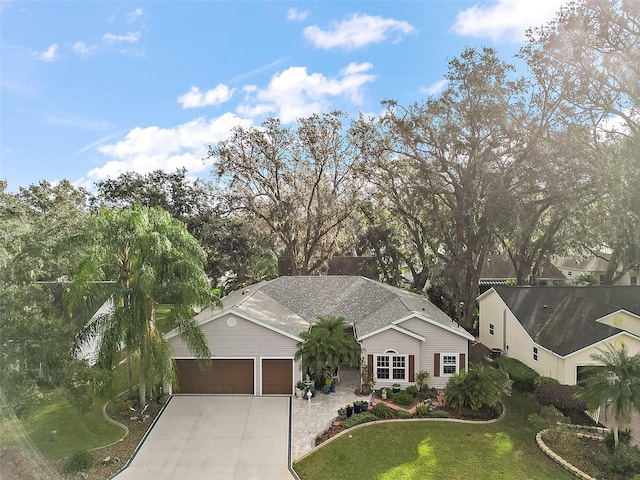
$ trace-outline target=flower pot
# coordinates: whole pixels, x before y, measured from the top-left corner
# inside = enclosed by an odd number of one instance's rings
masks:
[[[392,392],[395,393],[399,393],[401,388],[398,386],[399,387],[393,386],[392,388]]]
[[[368,402],[362,402],[361,407],[361,413],[366,413],[368,410],[368,406],[369,406]]]
[[[346,407],[346,413],[347,417],[351,417],[353,414],[353,407],[349,406],[350,407]]]
[[[354,405],[353,409],[355,414],[357,414],[361,413],[361,405],[359,404],[354,404]]]

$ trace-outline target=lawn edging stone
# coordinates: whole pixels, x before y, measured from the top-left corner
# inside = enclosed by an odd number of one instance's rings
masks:
[[[577,477],[583,480],[598,480],[593,477],[582,471],[565,460],[548,447],[542,439],[542,436],[549,430],[547,429],[540,431],[536,436],[536,441],[540,449],[550,458],[555,462],[568,471]]]
[[[124,433],[121,438],[109,444],[89,449],[89,451],[95,451],[109,447],[123,441],[129,434],[129,430],[127,426],[109,417],[106,411],[107,406],[111,400],[108,400],[102,407],[102,413],[104,418],[109,422],[123,429]]]

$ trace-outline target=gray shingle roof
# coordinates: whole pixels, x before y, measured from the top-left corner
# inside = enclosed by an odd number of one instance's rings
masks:
[[[348,324],[353,324],[358,338],[385,327],[413,313],[417,313],[449,328],[464,330],[456,325],[448,316],[425,298],[402,289],[386,285],[363,277],[351,276],[283,276],[273,280],[252,285],[245,289],[232,293],[223,299],[223,310],[232,310],[262,322],[289,334],[299,336],[302,332],[307,331],[320,315],[343,317]]]
[[[493,287],[523,326],[531,338],[540,345],[562,356],[567,355],[613,336],[623,330],[597,322],[597,319],[622,309],[640,316],[640,288],[636,286],[604,286],[582,287],[518,287],[496,286]]]

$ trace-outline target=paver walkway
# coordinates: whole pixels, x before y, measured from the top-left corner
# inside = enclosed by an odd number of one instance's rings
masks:
[[[341,381],[337,384],[335,393],[327,394],[320,393],[310,400],[293,398],[292,413],[293,422],[292,429],[292,446],[291,457],[294,462],[312,450],[315,446],[315,438],[329,427],[337,415],[337,410],[357,400],[370,400],[370,397],[364,397],[354,394],[360,383],[360,373],[358,369],[345,367],[340,367],[340,377]]]

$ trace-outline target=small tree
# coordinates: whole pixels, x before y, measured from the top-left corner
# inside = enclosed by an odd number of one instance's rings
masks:
[[[301,334],[302,341],[298,343],[298,349],[295,355],[296,360],[302,358],[302,365],[303,371],[308,372],[317,380],[321,379],[323,368],[329,368],[333,370],[341,364],[357,367],[359,363],[361,349],[354,336],[345,331],[346,323],[343,317],[319,316],[318,322],[311,327],[309,331]]]
[[[473,410],[476,411],[486,405],[493,406],[497,405],[503,395],[510,395],[511,391],[511,382],[506,372],[500,369],[496,369],[480,364],[475,364],[471,363],[468,371],[464,371],[454,374],[447,384],[446,395],[447,403],[454,408],[463,407],[469,407]]]
[[[611,408],[615,420],[613,428],[614,433],[615,447],[619,446],[619,428],[627,426],[631,423],[631,414],[634,408],[640,410],[640,354],[630,356],[624,343],[620,349],[608,344],[607,350],[591,355],[591,358],[602,365],[585,368],[586,377],[580,384],[584,389],[575,395],[584,400],[590,409],[595,409],[606,404]]]

